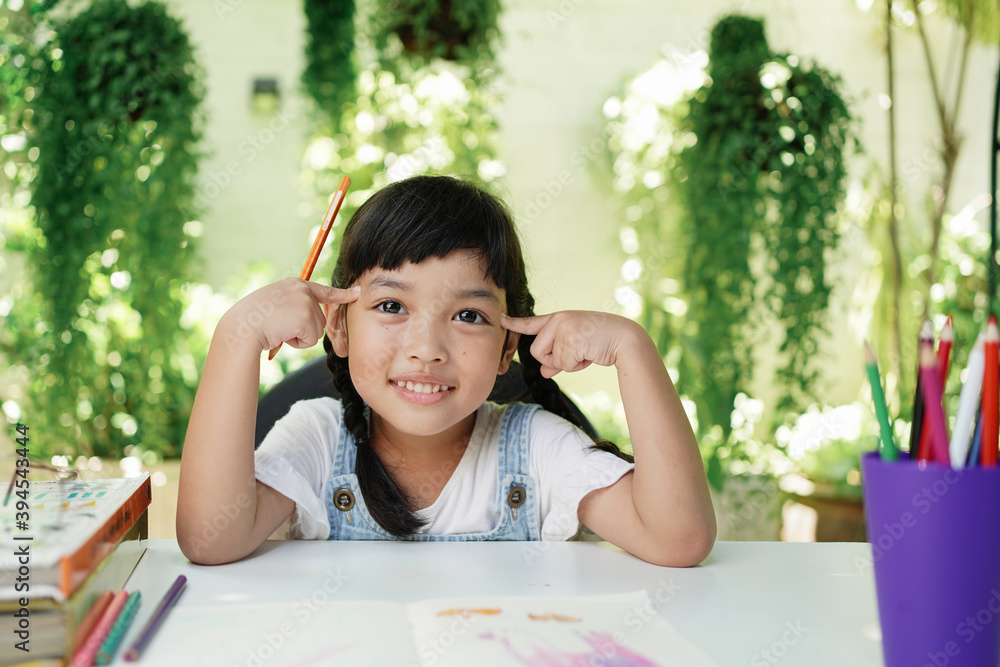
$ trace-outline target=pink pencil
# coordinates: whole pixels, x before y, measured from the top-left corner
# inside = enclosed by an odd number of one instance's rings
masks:
[[[116,620],[118,615],[124,606],[129,596],[128,592],[123,589],[117,592],[91,633],[73,657],[71,664],[80,667],[91,667],[101,644]]]
[[[949,439],[946,427],[942,403],[942,389],[932,342],[922,342],[920,346],[919,359],[920,380],[922,385],[924,402],[924,412],[930,432],[931,448],[934,453],[932,459],[938,463],[947,464],[950,460],[948,451]]]

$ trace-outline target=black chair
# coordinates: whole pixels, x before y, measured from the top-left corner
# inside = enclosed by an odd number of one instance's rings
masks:
[[[325,355],[311,360],[284,378],[259,400],[256,417],[255,450],[276,422],[284,416],[295,402],[307,399],[323,397],[341,398],[333,385],[332,376],[327,367]],[[503,376],[498,376],[488,400],[500,403],[509,402],[519,398],[527,391],[527,385],[524,383],[520,365],[513,361],[507,371]],[[596,431],[587,419],[570,398],[563,393],[563,399],[579,419],[583,430],[596,439]]]

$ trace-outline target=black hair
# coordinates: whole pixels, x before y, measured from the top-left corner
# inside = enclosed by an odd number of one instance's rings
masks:
[[[417,264],[428,258],[443,258],[457,250],[473,250],[485,259],[485,276],[505,291],[508,315],[515,317],[533,316],[534,300],[528,289],[525,265],[513,218],[504,203],[475,184],[449,176],[417,176],[388,185],[374,194],[357,210],[344,230],[332,285],[343,288],[351,286],[368,269],[394,270],[408,262]],[[371,446],[364,402],[355,388],[349,372],[348,358],[337,357],[328,338],[324,338],[327,363],[343,402],[345,425],[354,437],[357,446],[356,469],[360,490],[373,519],[389,533],[400,538],[415,534],[425,523],[414,514],[415,507]],[[535,336],[520,336],[518,354],[527,390],[519,399],[533,402],[579,426],[583,426],[577,412],[564,396],[555,381],[541,376],[541,365],[529,352]],[[626,457],[613,444],[598,440],[594,446]]]

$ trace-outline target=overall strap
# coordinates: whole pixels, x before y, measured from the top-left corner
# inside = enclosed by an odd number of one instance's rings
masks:
[[[530,427],[535,412],[542,409],[539,404],[514,403],[506,407],[500,426],[498,440],[498,480],[499,488],[503,488],[503,481],[506,475],[529,475],[529,463],[528,459]]]
[[[337,437],[337,444],[334,449],[332,465],[332,477],[344,475],[354,474],[355,470],[356,452],[356,445],[354,437],[345,423],[343,402],[340,402],[340,428]]]

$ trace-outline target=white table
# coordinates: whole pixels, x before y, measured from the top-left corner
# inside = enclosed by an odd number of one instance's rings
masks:
[[[125,588],[142,591],[144,603],[126,639],[130,642],[178,573],[188,576],[188,585],[177,606],[211,606],[223,617],[240,605],[317,598],[330,601],[381,600],[408,602],[426,598],[480,595],[560,596],[617,593],[646,589],[657,612],[719,665],[860,667],[882,664],[869,545],[862,543],[717,543],[710,557],[698,568],[678,569],[653,566],[603,543],[542,543],[268,542],[244,560],[224,566],[199,566],[189,563],[173,540],[152,540]],[[185,648],[191,645],[190,627],[182,633],[168,619],[138,665],[146,666],[187,664]]]

